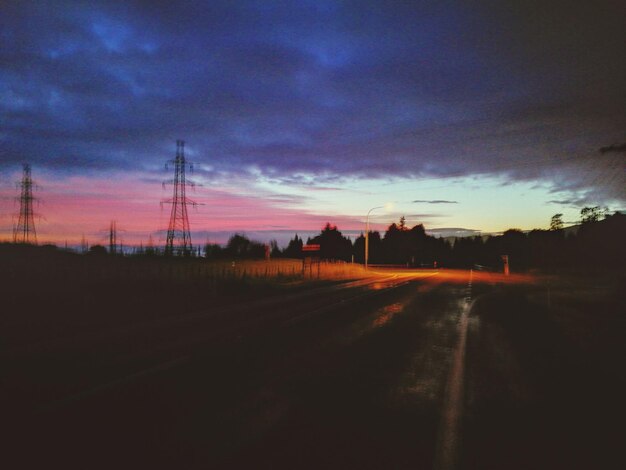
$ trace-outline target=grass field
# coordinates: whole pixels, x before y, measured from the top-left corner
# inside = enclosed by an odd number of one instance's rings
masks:
[[[5,332],[4,341],[7,346],[16,341],[61,335],[66,331],[92,330],[107,326],[127,324],[215,309],[221,306],[308,288],[317,284],[323,284],[364,277],[366,273],[361,266],[344,263],[322,263],[304,271],[302,261],[293,259],[209,261],[201,258],[119,257],[75,254],[46,247],[20,246],[0,243],[0,291],[3,301],[3,314],[0,318],[0,327]]]

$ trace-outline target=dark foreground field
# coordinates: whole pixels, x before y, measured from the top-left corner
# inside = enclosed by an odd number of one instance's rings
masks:
[[[553,276],[504,276],[466,271],[371,271],[359,280],[305,282],[296,274],[271,278],[215,280],[201,264],[139,264],[101,259],[29,252],[2,254],[2,330],[1,394],[6,468],[287,468],[488,468],[623,468],[625,368],[623,274],[602,273]]]
[[[469,330],[466,408],[463,430],[464,441],[462,457],[463,468],[581,468],[622,468],[626,461],[623,454],[626,384],[626,369],[623,362],[626,357],[626,305],[624,299],[624,277],[597,274],[544,278],[541,283],[522,287],[513,287],[478,300],[473,311],[474,319]]]

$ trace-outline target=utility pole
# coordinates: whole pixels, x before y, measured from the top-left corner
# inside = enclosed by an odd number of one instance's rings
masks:
[[[172,206],[165,247],[165,255],[191,255],[193,249],[192,244],[187,209],[188,205],[196,206],[199,204],[187,198],[186,193],[186,188],[187,184],[193,187],[194,183],[186,180],[185,172],[188,167],[193,172],[193,165],[186,161],[184,153],[184,140],[177,140],[176,157],[168,162],[174,164],[174,179],[163,183],[164,187],[167,182],[173,184],[173,198],[161,202],[173,205]]]
[[[154,245],[153,238],[151,234],[150,233],[145,251],[146,256],[147,255],[155,255],[156,253],[156,251]]]
[[[24,164],[22,180],[18,184],[20,191],[20,195],[17,199],[20,203],[20,210],[17,224],[14,228],[13,239],[14,243],[26,243],[37,244],[37,239],[34,221],[33,204],[34,198],[32,192],[34,184],[31,177],[31,169],[29,164]]]
[[[110,224],[109,235],[109,254],[114,255],[117,253],[117,236],[116,221],[112,220]]]

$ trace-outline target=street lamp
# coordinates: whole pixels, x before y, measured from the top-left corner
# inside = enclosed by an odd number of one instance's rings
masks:
[[[384,208],[386,206],[379,206],[371,208],[367,213],[366,218],[366,223],[365,244],[365,248],[364,259],[365,261],[364,266],[366,270],[368,267],[369,243],[369,216],[372,211],[378,209]]]

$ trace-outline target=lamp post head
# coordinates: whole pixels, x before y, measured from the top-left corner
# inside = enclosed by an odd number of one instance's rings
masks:
[[[367,217],[369,217],[369,214],[373,211],[377,209],[380,209],[385,207],[383,206],[378,206],[371,208],[367,213]]]

